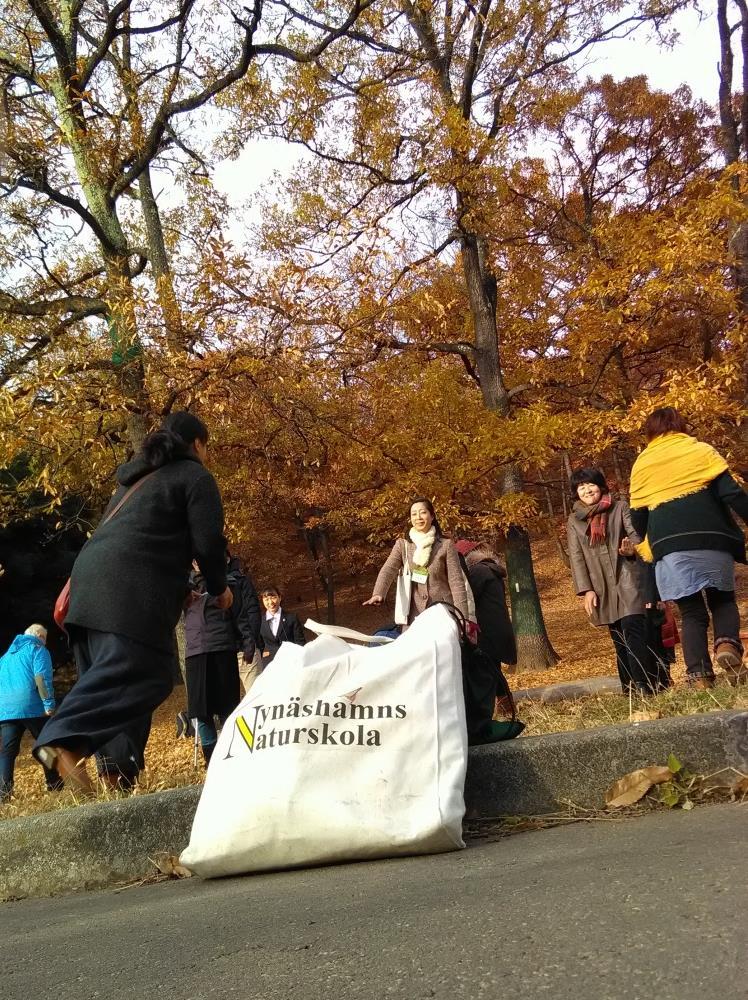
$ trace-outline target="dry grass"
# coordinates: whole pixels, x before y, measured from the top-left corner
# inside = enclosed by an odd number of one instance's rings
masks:
[[[723,680],[710,691],[695,691],[678,686],[658,695],[647,698],[612,695],[546,704],[522,700],[518,706],[518,714],[527,727],[522,736],[595,728],[635,721],[676,716],[685,716],[720,710],[748,709],[748,689],[742,687],[734,688]]]
[[[511,674],[510,685],[516,689],[615,673],[615,657],[607,629],[591,627],[572,592],[569,571],[563,563],[552,540],[544,539],[534,545],[536,571],[549,636],[562,661],[548,670]],[[529,735],[607,725],[628,721],[630,710],[658,711],[664,716],[748,706],[745,693],[722,684],[712,692],[691,692],[680,687],[636,705],[620,695],[551,705],[523,702],[519,709]],[[147,766],[135,795],[202,782],[205,773],[201,758],[195,768],[191,741],[175,739],[174,721],[176,713],[185,707],[185,689],[179,686],[155,714],[147,752]],[[46,794],[41,770],[30,757],[31,741],[26,737],[16,765],[14,799],[0,808],[0,820],[29,815],[78,804],[72,792]],[[371,632],[391,618],[391,610],[360,606],[369,595],[373,578],[360,576],[338,589],[338,623]],[[302,616],[324,620],[324,612],[315,609],[310,588],[301,583],[288,591],[300,597],[294,609]],[[738,571],[742,621],[748,616],[748,569],[739,566]],[[672,673],[676,683],[683,682],[684,668],[680,654]],[[98,799],[111,800],[119,795],[103,788]]]

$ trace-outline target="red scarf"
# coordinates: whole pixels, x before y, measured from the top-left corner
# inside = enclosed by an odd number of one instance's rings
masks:
[[[587,533],[589,537],[589,545],[594,546],[603,544],[607,536],[607,513],[612,503],[611,494],[604,494],[597,504],[589,506],[578,500],[574,505],[575,518],[588,521]]]

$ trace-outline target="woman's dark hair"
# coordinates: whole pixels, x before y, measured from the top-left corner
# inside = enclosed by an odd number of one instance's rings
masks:
[[[572,500],[575,502],[579,499],[577,491],[579,486],[585,484],[593,484],[599,487],[604,496],[610,492],[604,475],[601,469],[594,467],[583,467],[577,469],[572,473],[570,481]]]
[[[271,596],[276,596],[280,598],[282,597],[280,590],[275,586],[271,585],[263,588],[260,592],[260,597]]]
[[[417,497],[410,502],[408,510],[408,523],[406,527],[405,536],[407,540],[409,531],[412,526],[410,522],[410,512],[415,504],[421,503],[426,506],[433,519],[433,524],[437,538],[443,537],[443,533],[437,517],[431,500],[425,497]]]
[[[644,424],[643,431],[648,442],[665,433],[688,433],[688,424],[685,418],[673,407],[656,408],[648,417]]]
[[[206,445],[209,435],[207,427],[198,417],[186,411],[176,411],[167,416],[160,429],[148,435],[143,442],[142,454],[151,469],[157,469],[176,459],[194,455],[192,447],[196,438]]]

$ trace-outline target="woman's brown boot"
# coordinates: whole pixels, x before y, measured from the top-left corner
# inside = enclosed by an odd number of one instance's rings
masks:
[[[87,796],[94,797],[96,792],[86,769],[86,757],[80,753],[66,748],[54,746],[40,747],[36,752],[37,758],[49,768],[55,768],[64,782],[67,789]]]

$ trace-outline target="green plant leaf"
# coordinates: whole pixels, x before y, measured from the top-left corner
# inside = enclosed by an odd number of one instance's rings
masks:
[[[667,764],[670,771],[674,774],[678,774],[679,771],[681,771],[683,766],[676,756],[671,752],[668,757]]]
[[[661,802],[669,808],[673,808],[678,805],[680,798],[680,793],[676,786],[671,782],[665,782],[659,786],[659,797]]]

